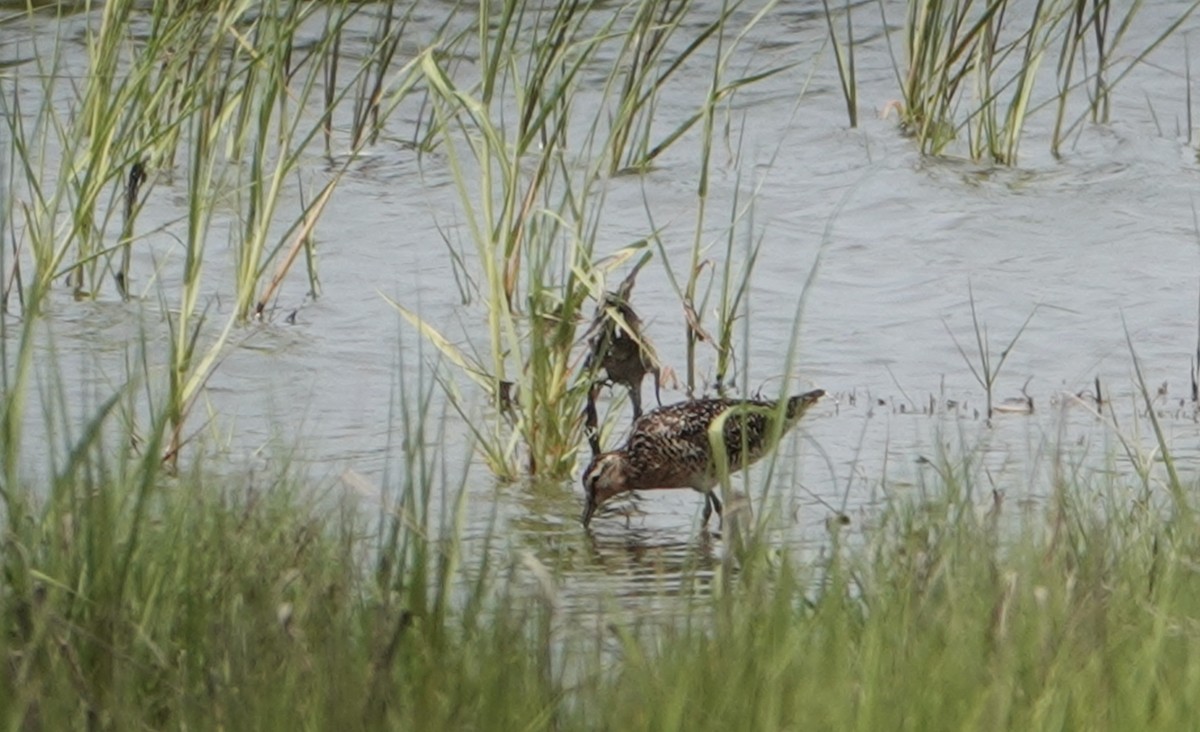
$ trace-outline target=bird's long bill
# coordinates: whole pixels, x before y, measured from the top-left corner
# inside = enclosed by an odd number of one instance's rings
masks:
[[[596,509],[596,504],[593,496],[589,495],[586,499],[585,507],[581,517],[581,522],[585,528],[589,526],[592,517]]]

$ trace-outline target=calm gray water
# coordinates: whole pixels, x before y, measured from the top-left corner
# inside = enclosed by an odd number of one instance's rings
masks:
[[[1200,444],[1188,375],[1197,346],[1200,248],[1195,209],[1200,166],[1187,121],[1184,45],[1200,25],[1193,17],[1115,88],[1111,124],[1084,124],[1056,160],[1047,151],[1052,109],[1032,113],[1018,167],[1000,168],[955,157],[927,158],[881,110],[900,95],[877,5],[855,8],[861,125],[849,129],[819,2],[780,2],[738,51],[746,68],[796,65],[740,93],[719,123],[732,131],[715,151],[703,239],[716,271],[725,266],[725,245],[734,198],[750,209],[735,228],[739,249],[761,240],[739,354],[737,385],[771,394],[783,377],[803,281],[817,268],[798,323],[800,348],[789,374],[795,391],[820,386],[831,394],[782,445],[769,482],[780,543],[819,550],[828,518],[843,511],[862,527],[884,501],[919,484],[940,444],[978,454],[978,487],[1000,489],[1013,500],[1037,502],[1059,448],[1088,475],[1130,470],[1113,426],[1070,398],[1100,380],[1120,420],[1119,433],[1150,452],[1150,428],[1136,399],[1129,335],[1143,368],[1182,471],[1192,481]],[[298,311],[293,325],[282,318],[242,328],[205,394],[214,415],[204,459],[239,465],[291,450],[324,480],[352,471],[387,495],[401,472],[396,386],[428,383],[435,351],[388,306],[385,295],[419,312],[459,344],[483,347],[483,305],[461,301],[443,233],[467,253],[472,249],[444,156],[416,154],[404,144],[414,119],[401,112],[392,122],[395,132],[355,161],[318,229],[322,296],[310,300],[299,268],[281,292],[280,312]],[[721,541],[697,533],[702,500],[690,491],[643,495],[625,519],[600,519],[589,538],[577,524],[582,495],[577,480],[552,488],[496,484],[479,460],[468,473],[468,535],[480,536],[497,513],[505,552],[513,548],[566,571],[564,592],[577,603],[612,593],[635,605],[698,568],[703,579],[722,555]],[[152,271],[168,286],[179,265],[179,246],[167,235],[149,238],[134,264],[147,298],[127,305],[108,292],[99,302],[74,302],[65,289],[51,304],[46,330],[81,414],[96,394],[127,379],[127,359],[145,333],[152,361],[167,348]],[[697,226],[698,136],[693,132],[667,151],[652,172],[608,180],[596,255],[613,253],[657,229],[681,278]],[[984,395],[950,334],[973,354],[971,292],[996,354],[1037,309],[997,380],[997,400],[1030,395],[1035,411],[983,420]],[[683,370],[683,312],[658,256],[640,275],[634,300],[665,363]],[[85,73],[80,29],[93,18],[36,16],[20,23],[4,53],[22,58],[62,37],[70,73]],[[710,50],[665,92],[655,121],[665,132],[692,113],[708,82]],[[215,323],[229,311],[228,220],[212,230],[207,274]],[[1186,3],[1148,3],[1121,48],[1122,69]],[[186,181],[159,180],[140,222],[149,230],[178,218]],[[430,438],[454,466],[472,458],[460,416],[438,402],[446,427]],[[430,2],[413,23],[410,58],[452,6]],[[886,2],[896,54],[902,54],[902,4]],[[302,175],[307,194],[327,175],[327,163],[315,156]],[[38,86],[18,75],[4,81],[6,92],[37,96]],[[478,415],[486,414],[483,397],[458,378]],[[701,350],[701,377],[713,378],[715,354]],[[771,466],[751,472],[755,501]],[[1034,101],[1047,99],[1054,87],[1049,76]],[[684,398],[667,390],[664,403]]]

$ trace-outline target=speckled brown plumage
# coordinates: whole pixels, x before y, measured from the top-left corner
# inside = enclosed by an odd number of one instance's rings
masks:
[[[586,526],[596,509],[617,494],[634,490],[690,488],[706,494],[705,524],[714,510],[720,515],[721,504],[712,490],[719,482],[707,431],[716,419],[729,412],[721,429],[730,473],[742,469],[753,463],[773,447],[771,424],[778,402],[757,400],[701,399],[675,404],[649,412],[635,421],[631,434],[622,448],[596,456],[583,475],[586,505],[582,519]],[[825,392],[819,389],[789,398],[784,411],[784,422],[776,437],[788,431]]]

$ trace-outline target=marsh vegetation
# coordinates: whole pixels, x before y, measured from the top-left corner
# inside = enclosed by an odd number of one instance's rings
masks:
[[[117,0],[100,5],[3,5],[0,53],[0,363],[0,720],[11,729],[390,727],[520,729],[821,727],[1179,729],[1195,716],[1196,420],[1195,220],[1184,191],[1195,176],[1188,45],[1196,3],[1111,5],[1105,0],[752,3],[737,1],[394,3]],[[577,525],[579,460],[620,438],[634,406],[626,388],[649,375],[662,402],[706,394],[747,395],[823,386],[832,396],[774,458],[724,486],[738,495],[738,531],[711,537],[682,504],[646,501],[586,532]],[[623,338],[626,371],[603,351]]]

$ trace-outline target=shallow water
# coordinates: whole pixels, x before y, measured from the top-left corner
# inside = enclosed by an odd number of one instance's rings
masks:
[[[1085,124],[1057,160],[1048,153],[1049,107],[1033,113],[1016,168],[924,157],[881,110],[899,94],[877,6],[855,8],[861,126],[849,130],[819,2],[782,2],[743,46],[744,62],[755,68],[797,64],[735,96],[729,121],[733,134],[715,152],[704,237],[708,258],[723,262],[730,206],[752,202],[752,213],[736,225],[738,247],[762,241],[749,300],[749,328],[739,332],[738,387],[772,393],[783,378],[797,311],[800,347],[789,374],[793,391],[819,386],[831,393],[781,446],[767,502],[781,515],[773,534],[781,544],[819,552],[830,517],[844,513],[860,528],[891,498],[919,486],[940,446],[977,453],[977,487],[1035,503],[1055,464],[1079,462],[1101,484],[1111,469],[1132,472],[1116,435],[1149,447],[1152,437],[1137,396],[1128,339],[1136,350],[1172,447],[1187,481],[1193,482],[1200,439],[1188,381],[1200,317],[1200,238],[1193,211],[1200,166],[1185,123],[1183,40],[1200,26],[1194,17],[1115,88],[1111,124]],[[395,490],[400,472],[398,389],[426,383],[435,350],[399,319],[383,295],[416,310],[461,345],[482,336],[483,305],[462,299],[443,234],[467,251],[471,248],[445,158],[418,155],[402,142],[414,120],[401,113],[391,123],[396,131],[354,163],[319,227],[321,296],[310,300],[299,269],[284,287],[273,322],[244,327],[207,388],[218,458],[236,465],[287,446],[321,478],[352,470],[384,494]],[[504,543],[564,572],[564,598],[582,608],[605,596],[634,607],[662,601],[662,590],[710,582],[724,550],[720,540],[697,533],[702,500],[689,491],[645,495],[585,534],[576,522],[582,498],[576,481],[559,487],[497,486],[480,462],[468,475],[468,538],[485,535],[495,512]],[[168,285],[181,257],[172,239],[150,238],[134,264],[146,294],[145,307],[109,299],[77,304],[65,290],[52,302],[46,327],[68,391],[80,414],[109,385],[123,383],[144,336],[152,363],[167,349],[151,271]],[[666,152],[648,174],[609,179],[596,254],[607,255],[659,229],[669,260],[681,272],[695,237],[699,156],[694,131]],[[679,302],[658,256],[640,275],[633,299],[664,362],[682,371],[685,329]],[[1033,313],[995,385],[997,400],[1029,395],[1036,410],[984,421],[984,393],[975,379],[971,297],[997,355]],[[35,15],[3,53],[22,59],[60,34],[76,73],[82,68],[81,15],[64,20]],[[709,50],[664,95],[655,122],[667,131],[691,114],[708,83]],[[227,221],[212,230],[208,267],[214,323],[228,311]],[[180,216],[186,180],[159,181],[142,217],[148,230]],[[1163,2],[1146,8],[1123,46],[1131,57],[1181,5]],[[459,415],[439,405],[445,428],[430,437],[454,462],[470,452]],[[1117,430],[1071,395],[1090,391],[1097,377],[1121,422]],[[411,56],[451,6],[433,3],[413,21]],[[900,54],[902,6],[887,2],[893,42]],[[750,489],[761,511],[760,487],[772,464],[751,470]],[[304,185],[324,180],[326,164],[314,157]],[[701,378],[713,379],[714,353],[701,350]],[[21,95],[37,91],[18,77]],[[684,398],[668,389],[664,403]]]

